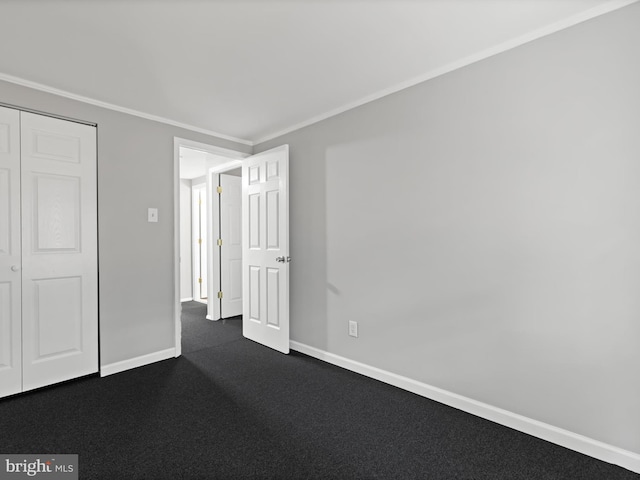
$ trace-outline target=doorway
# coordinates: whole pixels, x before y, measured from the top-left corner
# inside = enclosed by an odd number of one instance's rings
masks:
[[[241,167],[235,167],[231,164],[218,167],[210,170],[208,179],[211,185],[212,196],[209,204],[211,212],[208,218],[211,223],[211,246],[210,255],[211,263],[209,311],[208,319],[215,320],[242,315],[243,308],[242,295],[243,288],[242,277],[242,173]]]
[[[211,219],[211,209],[206,206],[211,204],[212,190],[216,188],[210,181],[210,170],[218,168],[225,170],[238,168],[249,154],[175,137],[174,142],[174,289],[175,307],[174,312],[176,357],[182,354],[181,340],[182,328],[181,322],[182,302],[194,301],[207,302],[207,319],[213,320],[215,316],[211,303],[213,295],[217,301],[217,289],[214,293],[215,282],[211,282],[213,267],[212,262],[213,244],[207,240],[213,238]],[[196,207],[195,198],[203,199],[202,203]],[[194,193],[194,186],[201,187]],[[198,216],[193,215],[194,210]]]
[[[182,352],[181,338],[180,267],[180,191],[181,153],[189,149],[202,151],[210,155],[213,164],[206,175],[207,191],[209,199],[220,174],[242,167],[241,203],[242,207],[242,329],[244,337],[284,353],[289,353],[289,261],[289,202],[288,198],[289,146],[283,145],[252,155],[245,154],[182,139],[175,137],[174,142],[174,219],[175,339],[175,356],[180,356]],[[208,261],[208,319],[220,318],[220,302],[215,302],[212,288],[215,278],[212,262]],[[207,258],[213,258],[213,234],[212,208],[208,208],[207,247]],[[215,297],[220,298],[217,291]]]

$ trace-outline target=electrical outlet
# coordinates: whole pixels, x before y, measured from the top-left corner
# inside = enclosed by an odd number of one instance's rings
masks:
[[[148,222],[154,222],[152,223],[158,222],[158,209],[156,208],[148,208]]]
[[[357,339],[358,335],[358,323],[355,321],[349,321],[349,336],[356,337]]]

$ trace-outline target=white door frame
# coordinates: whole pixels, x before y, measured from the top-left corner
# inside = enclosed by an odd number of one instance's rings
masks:
[[[181,313],[180,290],[180,148],[183,147],[203,151],[214,155],[228,158],[230,162],[225,162],[218,167],[220,167],[230,164],[235,161],[241,164],[243,159],[252,155],[245,153],[178,137],[174,137],[174,266],[173,270],[174,280],[174,314],[175,336],[175,357],[181,356]]]
[[[220,200],[218,195],[212,193],[217,185],[217,175],[242,167],[243,160],[231,160],[228,162],[209,169],[207,173],[207,191],[212,192],[211,197],[211,208],[207,212],[207,237],[212,240],[207,244],[208,268],[207,274],[208,278],[208,312],[207,319],[215,321],[222,319],[220,304],[217,297],[217,292],[221,291],[220,276],[217,274],[221,269],[219,256],[215,251],[214,239],[220,238],[218,222],[214,222],[214,212],[218,212]],[[216,177],[216,181],[214,183],[214,177]]]

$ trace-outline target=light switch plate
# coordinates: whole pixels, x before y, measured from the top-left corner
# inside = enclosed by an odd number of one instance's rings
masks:
[[[348,326],[349,326],[348,335],[354,337],[358,338],[358,323],[355,321],[349,321]]]
[[[158,209],[156,208],[148,208],[148,222],[158,222]]]

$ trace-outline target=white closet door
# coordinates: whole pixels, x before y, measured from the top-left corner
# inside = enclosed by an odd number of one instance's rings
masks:
[[[22,180],[22,259],[23,391],[93,373],[98,371],[97,270],[96,131],[94,127],[28,113],[21,112]]]
[[[220,174],[220,184],[222,191],[220,198],[220,224],[222,244],[220,248],[221,266],[220,278],[223,295],[221,302],[221,315],[225,318],[242,315],[242,230],[241,226],[242,204],[242,186],[241,177],[224,174]]]
[[[21,331],[21,270],[20,217],[20,111],[0,107],[0,397],[17,393],[22,390]]]

